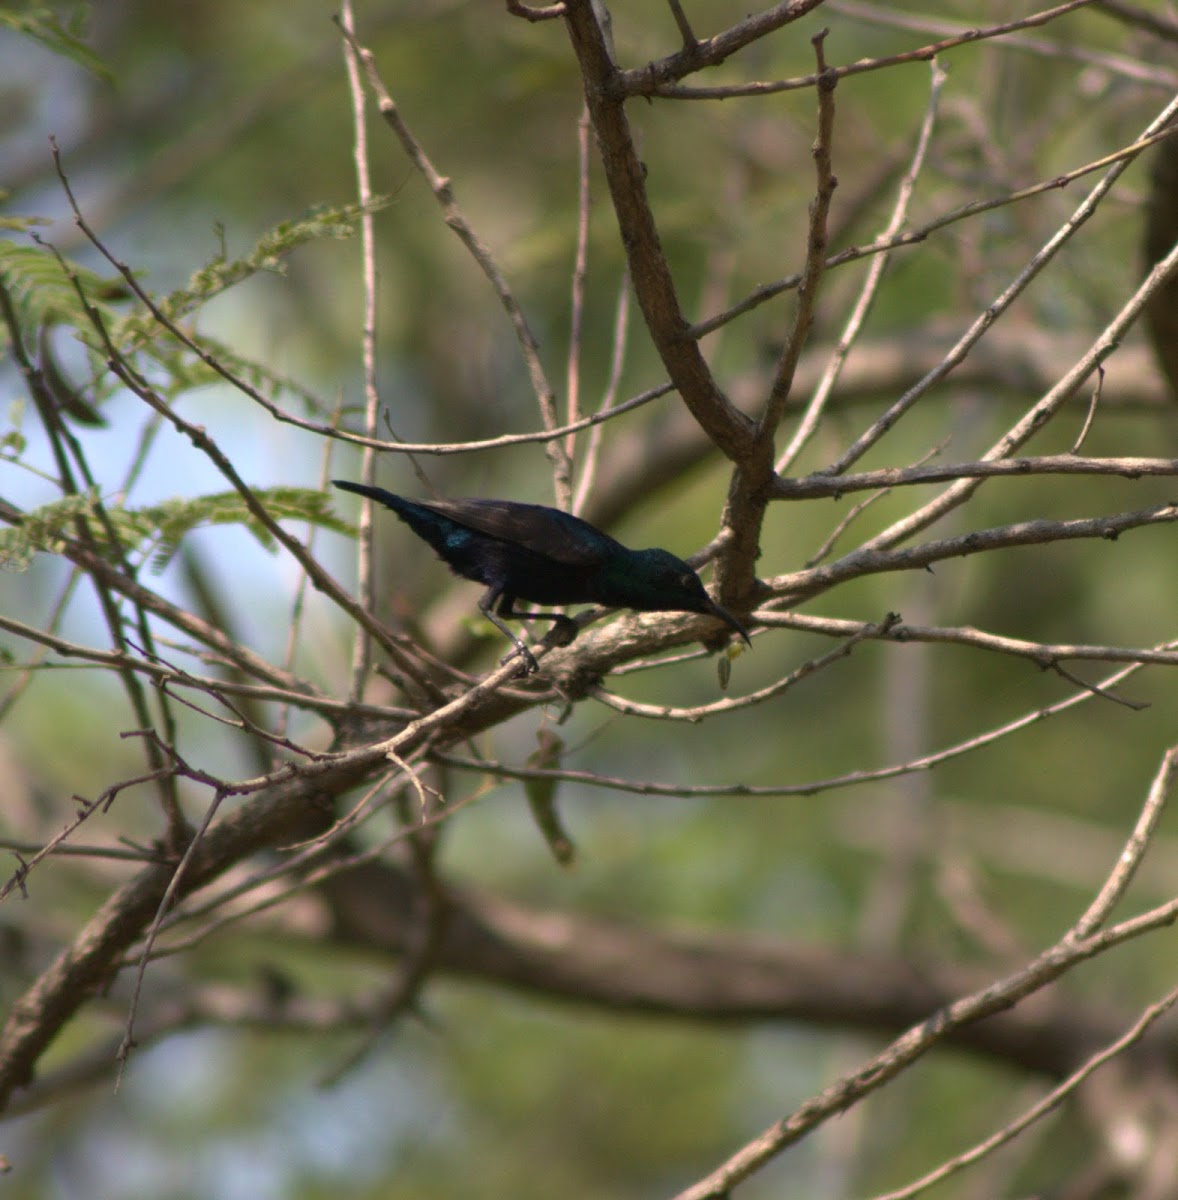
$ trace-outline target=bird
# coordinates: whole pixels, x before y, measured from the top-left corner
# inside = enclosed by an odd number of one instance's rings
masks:
[[[592,603],[644,612],[677,611],[715,616],[751,645],[748,632],[738,619],[710,598],[696,572],[687,563],[663,548],[632,550],[581,518],[552,507],[500,499],[411,499],[375,486],[333,479],[335,487],[375,500],[392,510],[416,534],[427,542],[456,575],[487,586],[477,607],[513,642],[528,674],[539,669],[533,653],[504,622],[508,619],[535,618],[554,622],[547,639],[550,644],[568,645],[580,630],[576,622],[564,614],[516,610],[517,599],[543,605]]]

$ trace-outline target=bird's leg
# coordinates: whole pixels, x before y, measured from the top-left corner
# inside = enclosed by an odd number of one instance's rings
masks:
[[[514,608],[515,596],[505,595],[500,599],[498,610],[500,615],[507,619],[538,619],[553,622],[552,627],[544,639],[544,644],[551,646],[568,646],[576,637],[580,628],[574,619],[564,614],[539,611],[521,611]]]
[[[502,594],[499,588],[491,586],[478,603],[480,611],[508,637],[514,644],[525,665],[525,674],[538,671],[538,664],[532,652],[520,638],[496,615],[495,608],[497,600],[499,612],[508,618],[519,615],[513,612],[513,597]]]

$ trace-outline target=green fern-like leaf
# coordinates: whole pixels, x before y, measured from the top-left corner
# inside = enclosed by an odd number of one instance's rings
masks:
[[[268,552],[274,552],[276,544],[268,529],[251,514],[238,492],[224,492],[188,500],[173,500],[140,511],[140,515],[149,519],[154,525],[158,544],[152,556],[152,571],[162,571],[175,555],[184,536],[195,528],[214,525],[237,524],[244,526]],[[281,488],[260,489],[254,493],[273,519],[280,520],[298,520],[343,533],[352,533],[352,526],[334,513],[325,494],[313,489]]]
[[[153,571],[162,571],[173,558],[185,536],[198,527],[239,523],[249,530],[264,548],[273,552],[276,544],[268,529],[249,510],[238,492],[226,492],[187,499],[175,499],[138,509],[107,505],[104,509],[105,520],[99,519],[98,497],[92,493],[64,498],[27,514],[20,525],[0,530],[0,566],[17,570],[25,569],[36,552],[60,553],[67,540],[76,536],[80,519],[94,544],[115,556],[120,552],[149,554]],[[312,489],[282,487],[255,491],[258,500],[275,520],[301,520],[348,535],[354,527],[335,514],[325,493]],[[110,545],[111,530],[119,545]]]
[[[49,225],[53,223],[47,218],[36,216],[2,215],[0,219],[0,230],[23,233],[27,233],[35,227]],[[8,193],[0,188],[0,203],[7,199]]]
[[[14,300],[22,324],[31,330],[56,324],[69,324],[81,331],[90,331],[90,320],[72,282],[55,256],[46,249],[0,241],[0,277]],[[108,323],[118,315],[108,302],[121,297],[125,285],[121,279],[113,280],[76,264],[70,265],[88,299]]]
[[[40,44],[49,50],[70,60],[107,82],[114,80],[111,72],[104,62],[79,38],[77,28],[69,28],[52,12],[46,7],[26,7],[24,11],[16,12],[6,7],[0,9],[0,26],[6,26]]]
[[[59,553],[63,547],[65,539],[75,533],[78,520],[92,517],[95,510],[95,497],[88,493],[67,497],[33,511],[25,516],[21,524],[0,530],[0,568],[20,571],[26,569],[37,551]]]
[[[157,300],[160,310],[172,321],[178,320],[229,288],[259,272],[285,273],[284,257],[303,245],[314,240],[347,238],[354,235],[358,221],[365,212],[377,211],[391,202],[391,197],[378,197],[369,205],[320,206],[312,209],[305,217],[280,223],[264,234],[248,254],[231,261],[220,255],[195,273],[185,287]]]

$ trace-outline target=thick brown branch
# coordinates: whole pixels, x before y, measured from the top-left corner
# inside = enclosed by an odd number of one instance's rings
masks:
[[[992,980],[992,971],[937,962],[918,963],[750,935],[658,931],[584,915],[528,909],[484,891],[450,889],[450,924],[436,960],[441,972],[614,1012],[670,1016],[712,1022],[802,1021],[819,1027],[877,1033],[897,1033]],[[1044,996],[1034,1005],[1024,1005],[955,1031],[950,1044],[1050,1077],[1064,1074],[1096,1046],[1120,1032],[1125,1016],[1079,1005],[1065,997]],[[324,885],[334,916],[336,938],[344,943],[401,954],[412,923],[413,891],[409,876],[382,864],[370,863],[333,877]],[[1173,1036],[1151,1041],[1145,1053],[1178,1061]]]
[[[590,117],[597,134],[602,160],[636,295],[653,342],[681,398],[714,443],[733,461],[740,461],[750,450],[753,436],[752,422],[726,398],[710,371],[684,317],[647,196],[645,167],[639,158],[621,100],[610,95],[617,70],[589,0],[575,0],[567,5],[566,24],[580,65]]]

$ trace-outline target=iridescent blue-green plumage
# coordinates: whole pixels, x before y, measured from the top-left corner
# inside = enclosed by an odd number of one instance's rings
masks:
[[[748,633],[738,620],[710,598],[695,571],[678,557],[663,549],[632,550],[582,519],[551,507],[493,499],[412,500],[376,487],[336,480],[336,487],[375,499],[393,511],[459,575],[488,587],[478,607],[513,641],[531,669],[536,662],[525,646],[498,618],[537,617],[551,620],[564,643],[571,641],[578,628],[571,619],[558,614],[515,611],[514,602],[520,599],[544,605],[587,603],[645,611],[680,611],[716,616],[748,642]]]

